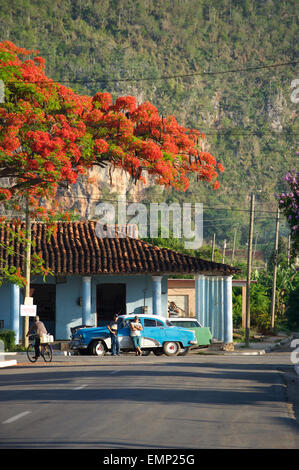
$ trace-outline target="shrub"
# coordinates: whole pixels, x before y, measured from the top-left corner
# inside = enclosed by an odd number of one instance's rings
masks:
[[[4,329],[0,331],[0,340],[2,340],[4,344],[5,351],[8,351],[14,349],[15,345],[15,332],[12,330],[8,330]]]

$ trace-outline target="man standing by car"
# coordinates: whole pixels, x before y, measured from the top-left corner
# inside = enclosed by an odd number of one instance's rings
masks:
[[[111,342],[111,353],[114,357],[116,355],[120,356],[120,350],[118,334],[118,314],[115,314],[112,321],[111,321],[107,327],[110,332]]]
[[[134,319],[130,324],[131,332],[131,337],[136,351],[136,355],[138,356],[142,356],[141,343],[141,336],[142,326],[137,315]]]
[[[40,339],[43,334],[47,334],[47,331],[45,327],[44,323],[39,320],[39,316],[34,317],[34,322],[33,324],[29,330],[26,336],[30,336],[28,335],[33,334],[35,335],[35,341],[34,345],[35,349],[35,355],[34,359],[38,359],[40,355]]]

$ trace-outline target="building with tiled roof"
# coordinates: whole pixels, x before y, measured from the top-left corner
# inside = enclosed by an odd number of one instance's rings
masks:
[[[196,280],[196,314],[202,323],[207,323],[209,317],[211,325],[215,325],[218,337],[226,342],[230,342],[232,330],[231,293],[231,279],[239,270],[229,265],[212,262],[164,248],[160,248],[133,237],[120,230],[107,232],[105,237],[99,235],[96,221],[82,221],[78,222],[57,222],[57,236],[49,236],[46,225],[42,223],[32,223],[32,254],[40,252],[46,266],[53,274],[48,276],[45,283],[38,275],[31,278],[31,294],[37,307],[38,314],[45,323],[48,330],[58,339],[69,339],[70,328],[82,324],[96,325],[111,318],[113,313],[132,313],[141,314],[145,312],[167,316],[168,312],[167,284],[169,275],[194,275]],[[23,302],[22,293],[17,286],[3,285],[0,289],[1,320],[3,316],[6,329],[17,324],[19,319],[18,306]],[[0,232],[0,259],[8,266],[20,267],[23,273],[25,269],[25,248],[16,237],[13,243],[13,253],[4,248],[9,241],[9,233],[3,226]],[[229,325],[229,331],[225,331],[225,325]],[[230,316],[229,321],[223,319]],[[15,226],[9,225],[16,231]]]

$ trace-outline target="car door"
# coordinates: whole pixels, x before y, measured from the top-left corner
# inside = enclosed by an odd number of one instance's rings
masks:
[[[119,329],[118,333],[119,339],[120,349],[125,349],[132,348],[132,341],[130,335],[130,321],[133,319],[128,319],[122,320],[124,319],[119,319]]]
[[[143,347],[161,347],[165,340],[164,335],[165,325],[160,320],[145,318],[143,318]]]

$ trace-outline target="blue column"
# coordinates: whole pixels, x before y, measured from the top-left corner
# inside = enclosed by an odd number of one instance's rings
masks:
[[[195,312],[197,320],[199,321],[202,326],[204,326],[205,318],[204,319],[205,306],[204,302],[205,296],[204,281],[205,283],[203,275],[196,275],[195,278]]]
[[[214,337],[217,339],[219,339],[219,294],[218,289],[219,279],[216,275],[214,278],[214,300],[213,304],[214,308]]]
[[[218,338],[220,341],[224,341],[224,277],[219,277],[218,280],[218,315],[219,319],[218,332]]]
[[[82,324],[85,325],[92,325],[91,316],[91,277],[87,276],[83,276],[82,279]]]
[[[153,295],[152,300],[152,310],[154,315],[160,315],[162,314],[162,310],[161,294],[162,290],[161,286],[162,282],[162,276],[152,276],[152,282],[153,280],[152,287],[152,291]]]
[[[233,341],[233,329],[232,306],[232,276],[228,276],[224,278],[224,343],[232,343]]]
[[[209,292],[209,323],[211,331],[213,337],[215,337],[215,305],[214,307],[215,299],[215,278],[211,276],[209,279],[209,285],[210,283]]]
[[[210,327],[209,316],[209,277],[207,276],[205,276],[204,281],[204,291],[205,295],[204,296],[204,326],[206,327]]]
[[[11,284],[11,291],[10,324],[10,329],[14,331],[15,335],[15,343],[17,344],[19,343],[20,333],[20,290],[19,286],[15,284]]]

